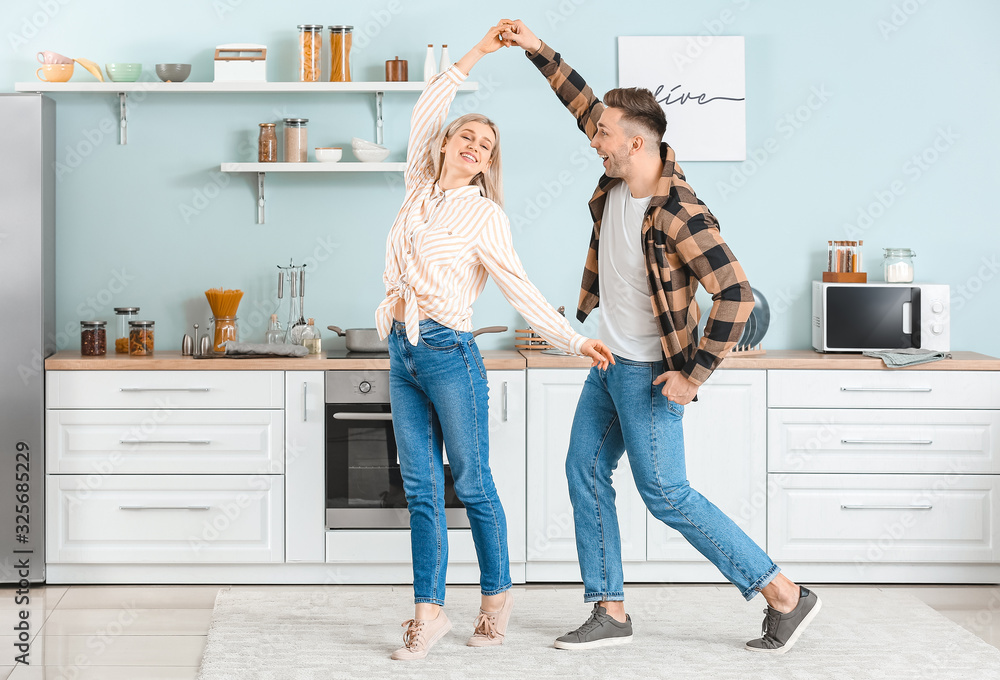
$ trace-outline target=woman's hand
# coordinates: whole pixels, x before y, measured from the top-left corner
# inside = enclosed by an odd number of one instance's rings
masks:
[[[464,74],[468,75],[475,64],[481,58],[487,54],[494,52],[506,45],[501,36],[504,24],[501,23],[491,28],[481,40],[455,64]]]
[[[600,365],[602,370],[607,370],[608,366],[615,364],[614,358],[608,347],[603,344],[600,340],[594,339],[588,339],[581,348],[581,354],[592,359],[592,367]]]
[[[510,20],[504,19],[497,25],[502,31],[501,38],[506,46],[518,46],[530,52],[535,52],[541,47],[541,40],[520,20]]]

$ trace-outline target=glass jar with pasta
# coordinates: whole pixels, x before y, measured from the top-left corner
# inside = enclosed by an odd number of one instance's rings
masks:
[[[134,320],[129,322],[129,352],[130,356],[144,356],[153,354],[154,348],[154,328],[155,322],[150,320]]]
[[[328,27],[330,32],[330,47],[331,59],[330,82],[351,82],[350,54],[352,43],[352,34],[353,26],[341,25],[333,25]]]
[[[319,82],[321,78],[322,35],[323,25],[304,24],[298,25],[299,35],[299,82]]]

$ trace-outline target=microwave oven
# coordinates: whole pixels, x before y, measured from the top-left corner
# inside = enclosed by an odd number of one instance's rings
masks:
[[[931,284],[865,283],[838,283],[814,281],[812,289],[812,346],[818,352],[854,352],[914,348],[946,352],[950,350],[950,289],[948,285]]]

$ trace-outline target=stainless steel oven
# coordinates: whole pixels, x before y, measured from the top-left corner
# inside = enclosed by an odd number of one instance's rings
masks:
[[[389,398],[389,372],[383,370],[361,371],[326,371],[326,525],[328,529],[409,528],[409,516],[400,469]],[[450,528],[468,528],[469,524],[464,507],[456,496],[451,472],[445,453],[445,502],[447,523]]]

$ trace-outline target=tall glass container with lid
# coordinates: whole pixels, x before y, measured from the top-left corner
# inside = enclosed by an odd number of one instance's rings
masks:
[[[260,128],[258,142],[258,162],[277,162],[277,141],[274,123],[259,123]]]
[[[308,119],[302,118],[285,118],[284,121],[284,158],[285,162],[306,162],[308,157],[307,128]]]
[[[350,54],[352,45],[352,36],[353,26],[345,25],[329,25],[331,62],[330,82],[351,82]]]
[[[319,82],[321,78],[322,35],[323,25],[298,24],[299,36],[299,82]]]
[[[130,356],[144,356],[153,354],[154,348],[154,330],[155,322],[150,320],[132,320],[129,324],[130,329],[129,334],[129,352]]]
[[[912,258],[915,257],[915,252],[908,248],[885,248],[884,253],[883,268],[885,281],[889,283],[912,283],[914,276],[914,270]]]
[[[115,307],[114,311],[116,315],[115,334],[115,354],[129,354],[129,323],[137,318],[140,307]]]

